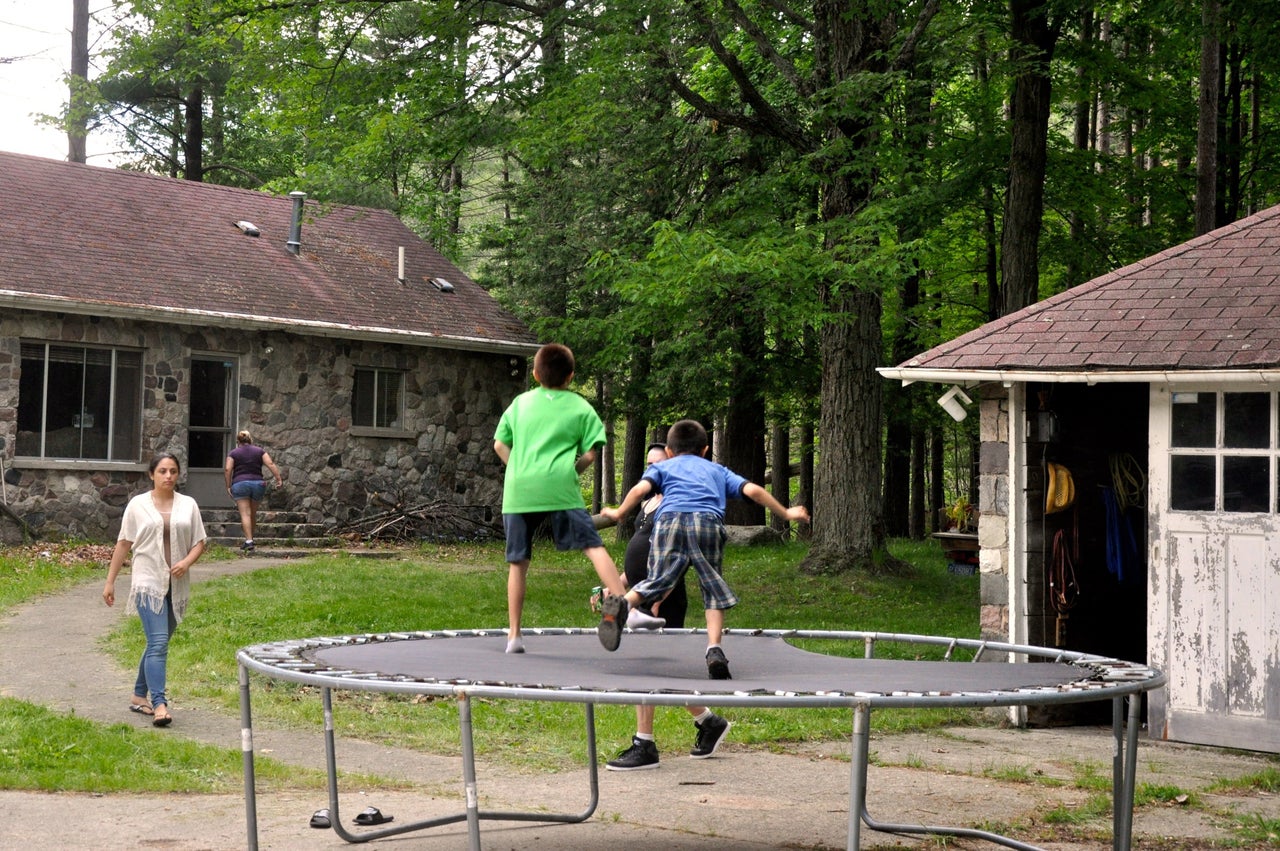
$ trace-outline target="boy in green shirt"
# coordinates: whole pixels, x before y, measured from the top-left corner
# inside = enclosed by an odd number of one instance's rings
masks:
[[[550,522],[552,537],[558,550],[581,549],[591,562],[608,593],[622,599],[626,588],[585,507],[577,476],[594,462],[599,447],[605,443],[604,425],[588,401],[568,389],[575,370],[574,355],[568,347],[555,343],[542,346],[534,357],[533,373],[540,386],[517,396],[501,417],[495,436],[494,450],[506,466],[502,510],[509,572],[507,585],[509,624],[507,653],[524,653],[521,620],[534,533],[544,521]],[[638,611],[630,612],[624,602],[616,615],[619,631],[623,624],[636,628],[660,628],[666,621]]]

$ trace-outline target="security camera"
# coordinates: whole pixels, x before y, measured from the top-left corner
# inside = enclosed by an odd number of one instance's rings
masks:
[[[965,405],[972,404],[972,400],[967,396],[959,385],[954,385],[936,402],[957,422],[963,421],[967,416]]]

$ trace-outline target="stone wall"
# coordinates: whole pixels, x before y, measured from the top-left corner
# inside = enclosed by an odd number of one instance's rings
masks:
[[[983,387],[980,403],[979,514],[980,634],[983,639],[1007,641],[1009,637],[1009,571],[1010,567],[1009,550],[1009,416],[1007,392],[999,384]]]
[[[484,507],[492,518],[500,513],[502,470],[491,444],[497,421],[511,399],[528,386],[525,357],[304,336],[289,333],[203,328],[10,310],[0,320],[0,458],[4,459],[5,500],[8,508],[45,536],[113,540],[126,501],[149,486],[145,465],[157,451],[172,451],[186,468],[191,355],[222,355],[238,364],[238,427],[251,430],[254,441],[266,447],[283,472],[285,488],[269,490],[269,508],[305,513],[308,522],[333,527],[385,507],[380,500],[444,500],[461,505]],[[21,340],[129,346],[143,350],[143,405],[140,458],[117,462],[69,461],[15,457]],[[351,388],[356,368],[391,368],[405,372],[403,427],[392,433],[352,427]],[[12,541],[21,537],[16,523],[0,513],[0,539]]]

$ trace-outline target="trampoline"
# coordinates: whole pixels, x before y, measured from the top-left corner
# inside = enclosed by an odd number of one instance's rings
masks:
[[[318,687],[323,706],[331,826],[344,840],[355,843],[465,821],[471,849],[479,849],[481,820],[575,823],[591,818],[600,800],[593,706],[600,704],[786,708],[845,707],[853,714],[847,849],[860,849],[862,825],[881,832],[978,838],[1011,848],[1036,851],[1036,847],[987,831],[962,827],[892,823],[875,820],[866,807],[871,710],[919,707],[1003,707],[1112,701],[1113,755],[1113,850],[1126,851],[1130,846],[1141,694],[1164,685],[1165,674],[1141,664],[1058,649],[945,637],[864,632],[751,629],[726,629],[723,643],[731,663],[734,680],[708,680],[702,659],[706,641],[704,629],[627,633],[617,653],[602,651],[594,628],[526,629],[527,654],[505,654],[506,630],[449,630],[309,638],[256,645],[238,651],[248,848],[258,849],[252,733],[251,674]],[[344,828],[339,817],[337,769],[332,706],[333,689],[452,697],[459,707],[464,811],[455,814],[354,834]],[[580,813],[502,812],[479,808],[471,704],[473,698],[581,703],[584,707],[589,790],[585,809]],[[898,655],[932,654],[934,661],[875,657],[882,645],[909,645],[915,649]],[[795,639],[841,643],[847,655],[832,655],[793,646]]]

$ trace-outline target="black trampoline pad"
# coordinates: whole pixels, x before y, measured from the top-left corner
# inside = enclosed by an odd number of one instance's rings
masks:
[[[1057,662],[1022,664],[895,660],[837,657],[795,648],[776,635],[726,634],[723,645],[734,680],[710,681],[704,659],[706,634],[625,633],[618,651],[605,652],[594,633],[547,635],[525,634],[525,654],[505,654],[506,635],[499,631],[487,635],[468,634],[417,636],[309,649],[302,655],[317,666],[390,679],[404,677],[436,683],[605,692],[727,694],[893,694],[900,693],[977,694],[1025,689],[1054,689],[1091,678],[1090,667]]]

